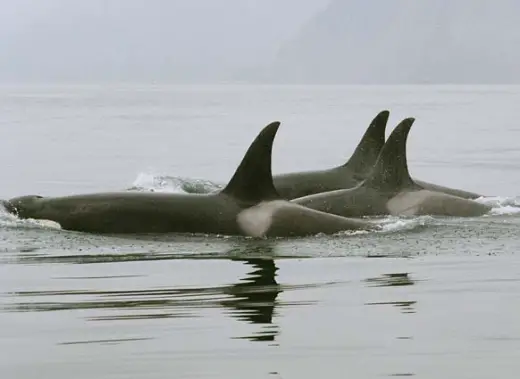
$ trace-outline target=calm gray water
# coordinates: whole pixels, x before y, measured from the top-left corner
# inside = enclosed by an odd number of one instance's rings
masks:
[[[347,160],[374,115],[382,109],[390,109],[389,132],[403,117],[417,117],[408,142],[409,166],[415,178],[483,193],[494,208],[488,216],[466,219],[429,217],[384,219],[385,229],[381,232],[263,241],[231,237],[177,236],[147,237],[109,237],[62,231],[54,223],[19,220],[0,211],[0,378],[50,378],[372,378],[400,376],[427,378],[516,378],[520,369],[520,260],[516,252],[520,249],[520,126],[517,115],[520,87],[365,87],[179,86],[41,86],[0,86],[0,199],[27,194],[55,195],[123,189],[177,192],[216,188],[228,180],[259,130],[274,119],[282,122],[274,147],[274,173],[331,167]]]

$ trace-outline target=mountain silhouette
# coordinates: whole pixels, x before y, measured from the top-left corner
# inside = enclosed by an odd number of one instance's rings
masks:
[[[520,2],[513,0],[421,0],[333,0],[328,7],[308,22],[293,39],[282,47],[270,72],[270,79],[275,81],[341,83],[404,83],[520,83]]]

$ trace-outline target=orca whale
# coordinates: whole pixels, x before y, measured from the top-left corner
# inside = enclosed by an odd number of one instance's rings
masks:
[[[194,233],[248,236],[257,237],[279,236],[283,237],[312,235],[320,233],[330,234],[346,230],[373,230],[379,228],[376,224],[362,220],[350,219],[314,210],[283,200],[274,187],[271,169],[271,161],[273,141],[280,124],[279,122],[272,122],[259,133],[248,149],[234,174],[226,186],[220,192],[207,194],[177,194],[142,192],[118,192],[83,194],[59,197],[25,196],[14,198],[4,202],[5,209],[22,218],[50,220],[59,223],[63,230],[105,234],[144,233]]]
[[[406,152],[406,143],[409,132],[415,120],[414,118],[405,118],[392,132],[382,149],[375,165],[368,177],[354,188],[326,192],[307,196],[291,200],[293,202],[313,209],[347,217],[357,217],[383,215],[400,215],[405,216],[428,215],[454,216],[461,217],[480,216],[488,212],[492,207],[473,200],[429,189],[413,179],[409,174]]]
[[[376,115],[365,132],[352,155],[347,162],[339,166],[329,169],[278,174],[273,176],[275,188],[282,198],[289,200],[323,192],[327,192],[340,189],[346,189],[355,187],[367,177],[375,163],[381,150],[385,143],[385,131],[389,116],[389,110],[383,110]],[[416,183],[427,189],[450,194],[469,199],[476,199],[483,196],[477,193],[451,188],[414,179]],[[191,193],[206,193],[217,192],[212,185],[195,189],[187,190]],[[218,187],[222,186],[214,184]]]
[[[288,200],[301,197],[308,195],[340,189],[353,188],[366,177],[375,163],[380,152],[385,142],[385,131],[389,115],[389,110],[383,110],[376,115],[365,132],[352,155],[347,162],[342,165],[330,169],[313,171],[305,171],[274,175],[274,185],[280,196]]]
[[[385,143],[385,132],[389,116],[389,110],[382,110],[373,119],[349,160],[345,164],[329,169],[322,170],[297,172],[274,175],[274,186],[282,197],[289,200],[309,195],[341,189],[347,189],[355,187],[367,177],[375,163],[381,150]],[[414,179],[416,183],[427,189],[469,199],[476,199],[483,196],[477,193],[443,186],[420,180]]]

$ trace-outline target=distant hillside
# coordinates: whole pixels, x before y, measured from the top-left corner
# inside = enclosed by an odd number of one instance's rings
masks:
[[[329,6],[305,25],[295,37],[281,48],[269,74],[270,80],[289,82],[346,83],[520,83],[520,1],[514,0],[333,0]]]

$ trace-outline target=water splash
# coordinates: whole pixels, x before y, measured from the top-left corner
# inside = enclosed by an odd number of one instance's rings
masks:
[[[130,188],[126,189],[130,191],[151,192],[178,193],[188,193],[203,194],[217,191],[223,188],[222,185],[208,180],[192,178],[180,177],[164,175],[156,175],[148,173],[140,173]]]
[[[411,218],[407,218],[394,216],[390,216],[380,220],[379,222],[382,227],[382,231],[380,232],[387,233],[406,231],[410,231],[415,229],[419,227],[423,227],[429,225],[437,224],[439,221],[432,217],[433,216],[426,216],[428,215]]]
[[[23,219],[18,218],[17,216],[10,213],[6,210],[4,206],[0,204],[0,227],[7,228],[39,229],[51,229],[60,230],[61,228],[60,224],[56,222],[49,220]]]
[[[488,205],[492,207],[492,210],[488,213],[491,215],[511,215],[520,214],[520,197],[504,197],[496,196],[494,197],[483,197],[476,199],[477,202]]]

